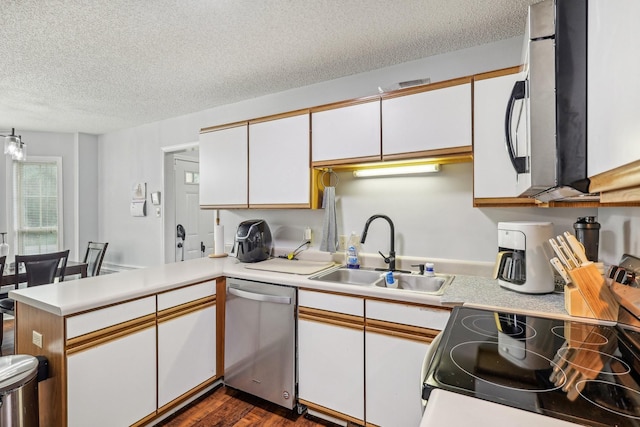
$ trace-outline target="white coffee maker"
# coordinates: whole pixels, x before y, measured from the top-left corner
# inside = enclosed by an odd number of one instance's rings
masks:
[[[523,221],[519,222],[498,222],[498,253],[494,273],[494,279],[498,279],[500,286],[522,293],[539,294],[554,292],[555,287],[553,270],[549,261],[550,257],[548,251],[548,240],[553,237],[553,224],[549,222],[538,222]]]

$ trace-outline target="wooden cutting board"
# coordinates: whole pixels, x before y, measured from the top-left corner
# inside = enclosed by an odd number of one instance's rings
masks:
[[[295,260],[291,260],[279,258],[274,258],[257,263],[247,264],[246,263],[245,268],[253,270],[257,270],[295,274],[304,275],[310,275],[321,271],[336,265],[335,263],[330,261],[326,262]]]

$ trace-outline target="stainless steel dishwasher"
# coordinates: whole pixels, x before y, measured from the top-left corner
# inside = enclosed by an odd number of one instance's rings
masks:
[[[297,382],[296,369],[296,288],[232,278],[226,280],[227,287],[225,317],[225,330],[224,381],[227,386],[241,390],[292,410],[297,402],[296,389]]]

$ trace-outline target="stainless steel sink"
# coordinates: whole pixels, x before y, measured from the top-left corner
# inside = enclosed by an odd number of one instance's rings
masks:
[[[442,295],[447,286],[452,282],[455,276],[444,274],[437,274],[433,277],[414,274],[407,274],[401,273],[394,275],[398,283],[397,289],[416,291],[426,293],[433,295]],[[375,285],[386,288],[386,283],[384,281]]]
[[[343,267],[326,272],[322,272],[309,278],[312,280],[317,280],[327,282],[334,282],[344,284],[348,284],[366,286],[376,285],[376,282],[381,282],[384,280],[380,277],[383,272],[366,269],[350,269]]]
[[[311,280],[363,286],[376,286],[386,288],[385,280],[381,275],[385,272],[368,269],[349,269],[345,267],[322,272],[310,277]],[[392,289],[414,291],[425,293],[432,295],[442,295],[447,286],[452,282],[455,276],[444,274],[437,274],[433,277],[414,274],[400,273],[397,272],[393,274],[398,283],[397,288],[387,288]]]

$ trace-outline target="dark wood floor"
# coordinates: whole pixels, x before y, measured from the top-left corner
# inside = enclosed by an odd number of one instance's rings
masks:
[[[221,386],[221,387],[204,396],[189,406],[158,425],[165,427],[184,427],[188,426],[207,427],[238,427],[255,426],[276,427],[299,426],[305,427],[326,426],[336,426],[338,425],[307,415],[298,415],[296,411],[290,411],[277,405],[239,391]]]

